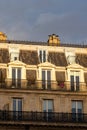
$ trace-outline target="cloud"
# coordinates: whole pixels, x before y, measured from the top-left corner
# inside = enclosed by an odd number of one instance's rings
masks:
[[[87,13],[86,15],[87,9],[87,0],[65,0],[48,0],[44,1],[38,0],[6,0],[8,1],[5,0],[1,1],[0,2],[0,31],[2,31],[6,33],[8,37],[8,39],[23,40],[42,41],[47,41],[49,33],[50,34],[55,33],[59,35],[62,42],[82,42],[86,40],[87,38],[86,33],[87,35]]]
[[[86,37],[87,31],[87,27],[86,22],[87,24],[87,19],[84,19],[84,17],[77,13],[70,13],[58,15],[47,13],[48,14],[44,13],[46,14],[40,14],[40,15],[37,20],[35,24],[32,29],[31,33],[29,34],[31,34],[31,38],[32,38],[32,34],[37,40],[38,37],[38,39],[40,38],[44,40],[45,38],[46,40],[46,36],[50,34],[55,33],[59,35],[61,39],[61,40],[65,42],[65,41],[70,42],[70,38],[71,40],[71,42],[80,42],[77,40],[82,40],[86,39],[87,35]]]

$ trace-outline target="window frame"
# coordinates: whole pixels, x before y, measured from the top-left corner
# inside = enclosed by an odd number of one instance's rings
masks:
[[[51,80],[52,79],[52,76],[51,75],[52,75],[52,73],[50,69],[42,69],[41,74],[42,74],[42,87],[43,89],[51,89],[51,81],[53,81]],[[43,77],[43,72],[44,72],[44,77]],[[50,79],[48,80],[48,79]],[[50,75],[49,74],[50,74]],[[43,79],[44,78],[44,79]]]
[[[47,54],[48,54],[47,50],[43,49],[39,49],[38,52],[39,59],[40,63],[46,62],[47,60]]]
[[[74,91],[79,91],[80,89],[80,71],[70,71],[70,82],[71,90]]]
[[[21,86],[22,73],[22,68],[20,67],[12,67],[12,87],[15,87],[20,88]]]
[[[72,120],[75,121],[79,121],[83,120],[83,115],[82,117],[83,113],[83,101],[81,100],[72,100],[72,105],[71,103],[72,107]]]

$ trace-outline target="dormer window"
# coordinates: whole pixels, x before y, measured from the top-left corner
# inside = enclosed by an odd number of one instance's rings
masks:
[[[47,60],[47,51],[45,50],[39,50],[39,59],[41,63],[44,62],[48,61]]]
[[[15,47],[10,47],[9,49],[10,57],[10,61],[20,60],[19,59],[19,49]]]
[[[19,59],[19,53],[12,52],[10,55],[10,61],[20,60]]]
[[[75,52],[73,50],[69,51],[71,50],[67,50],[66,52],[65,50],[65,53],[67,61],[68,64],[72,64],[76,63],[76,59]]]
[[[72,64],[75,63],[75,55],[73,54],[74,55],[69,55],[67,58],[67,60],[68,64]]]

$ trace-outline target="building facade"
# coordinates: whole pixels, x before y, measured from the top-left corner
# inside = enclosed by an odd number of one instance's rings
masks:
[[[1,37],[0,42],[0,130],[18,130],[19,128],[22,130],[39,130],[43,129],[50,130],[73,130],[71,129],[78,130],[87,130],[87,45],[62,44],[58,36],[54,34],[50,35],[47,42],[36,42],[22,41],[18,41],[6,40],[7,37],[0,32]]]

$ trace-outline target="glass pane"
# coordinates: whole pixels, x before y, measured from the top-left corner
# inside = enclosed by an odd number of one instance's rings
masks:
[[[22,99],[18,99],[18,111],[22,111]]]
[[[70,79],[71,83],[70,81],[71,85],[71,90],[74,91],[74,76],[70,76]]]
[[[45,71],[42,71],[42,80],[45,80],[46,75],[45,77]]]
[[[72,113],[76,113],[76,108],[72,108]]]
[[[82,113],[82,109],[78,109],[78,113]]]
[[[53,110],[53,101],[52,100],[48,100],[48,112],[52,112]]]
[[[46,76],[44,75],[46,75],[45,71],[42,71],[42,88],[45,89],[46,87],[46,81],[45,80]]]
[[[72,108],[75,108],[76,110],[76,101],[72,101]]]
[[[76,76],[76,89],[78,92],[79,88],[79,76]]]
[[[46,100],[44,100],[43,103],[43,111],[46,112]]]
[[[43,62],[47,61],[46,60],[46,51],[43,51]]]
[[[50,89],[51,89],[51,71],[47,71],[47,88]]]
[[[13,111],[16,111],[16,99],[13,99]]]
[[[82,102],[80,100],[78,103],[78,109],[82,109]]]
[[[21,69],[19,67],[17,70],[17,87],[20,88],[21,86]]]
[[[39,54],[40,62],[42,62],[42,51],[40,49]]]
[[[12,79],[15,79],[16,77],[16,72],[15,68],[12,68]]]
[[[17,78],[20,79],[21,79],[21,69],[20,68],[16,69],[18,70],[17,73],[18,71],[17,75]]]
[[[49,71],[47,71],[47,80],[50,81],[51,79],[51,72]]]

